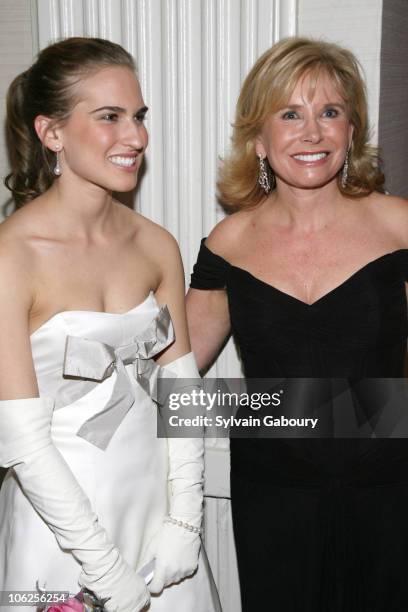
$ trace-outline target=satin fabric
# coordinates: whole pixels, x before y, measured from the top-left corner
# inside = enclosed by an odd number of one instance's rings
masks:
[[[134,360],[122,361],[119,374],[127,386],[125,396],[132,395],[132,401],[120,418],[109,423],[108,439],[101,446],[99,434],[92,442],[77,434],[85,424],[91,429],[93,420],[118,394],[116,367],[100,382],[84,383],[78,370],[75,377],[65,375],[67,336],[107,345],[122,355],[124,347],[134,342],[135,337],[146,338],[146,330],[156,329],[161,336],[159,309],[152,292],[142,303],[123,315],[85,311],[66,311],[55,315],[31,335],[31,346],[40,394],[56,400],[51,427],[53,441],[89,498],[101,524],[128,563],[137,570],[150,560],[146,558],[145,549],[159,529],[168,510],[168,456],[167,441],[156,437],[156,405],[137,379]],[[79,565],[69,552],[60,549],[52,532],[35,511],[20,486],[14,472],[11,468],[7,473],[0,491],[0,590],[36,591],[36,583],[50,590],[78,592]],[[202,553],[196,575],[166,589],[161,595],[153,597],[149,610],[153,612],[190,612],[194,609],[200,612],[215,612],[218,608],[211,574]],[[34,608],[14,606],[3,610],[27,612]],[[92,361],[92,351],[87,357]]]

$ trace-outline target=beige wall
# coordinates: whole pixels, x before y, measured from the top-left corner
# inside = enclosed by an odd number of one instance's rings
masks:
[[[408,197],[408,55],[408,0],[383,0],[383,17],[381,67],[380,119],[379,138],[379,143],[382,149],[382,155],[385,167],[386,187],[392,194]]]
[[[13,78],[30,64],[36,51],[36,37],[32,32],[31,10],[34,5],[31,0],[1,0],[0,5],[0,104],[1,122],[0,145],[0,174],[1,178],[0,191],[0,207],[9,196],[9,192],[3,184],[3,180],[8,171],[7,158],[4,138],[5,98],[8,87]]]

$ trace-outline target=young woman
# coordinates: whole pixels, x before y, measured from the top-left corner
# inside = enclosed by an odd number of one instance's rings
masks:
[[[408,207],[404,199],[383,195],[383,178],[375,149],[369,146],[365,89],[355,57],[348,51],[333,44],[292,37],[276,44],[257,61],[243,84],[238,104],[230,156],[223,162],[219,186],[221,198],[234,213],[215,227],[200,251],[188,297],[188,316],[192,345],[200,370],[213,360],[231,329],[239,347],[245,373],[248,378],[284,378],[290,387],[305,378],[356,381],[369,377],[394,378],[402,376],[407,343]],[[293,439],[236,439],[231,439],[231,495],[234,527],[244,612],[267,609],[289,612],[399,612],[408,607],[408,589],[405,575],[408,562],[408,445],[406,439]],[[302,417],[307,407],[305,394],[298,395],[294,407]],[[368,410],[377,399],[372,392]],[[282,399],[281,414],[289,408]]]
[[[115,201],[111,193],[134,189],[148,140],[144,119],[147,112],[131,56],[121,47],[104,39],[70,38],[42,50],[36,62],[13,82],[8,93],[7,127],[11,172],[6,179],[18,209],[0,226],[0,464],[9,468],[0,492],[0,591],[17,591],[17,599],[3,604],[19,603],[18,592],[37,590],[77,592],[81,585],[105,601],[106,610],[132,612],[140,610],[167,611],[215,610],[209,577],[199,553],[202,506],[203,440],[165,440],[156,437],[156,406],[147,392],[150,375],[195,377],[197,373],[186,330],[182,265],[176,242],[165,230]],[[149,592],[139,570],[155,558],[155,569]]]

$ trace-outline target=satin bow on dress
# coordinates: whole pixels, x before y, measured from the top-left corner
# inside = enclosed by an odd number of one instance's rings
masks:
[[[87,382],[90,388],[108,378],[116,371],[117,376],[110,399],[103,409],[83,423],[76,434],[104,451],[118,427],[135,401],[131,380],[125,366],[133,363],[135,380],[157,402],[157,381],[163,370],[153,359],[174,341],[174,331],[168,308],[163,306],[157,316],[142,333],[136,335],[131,343],[115,348],[100,341],[69,335],[66,342],[63,373],[64,377],[80,379]],[[84,386],[80,384],[76,394],[78,398],[83,394]],[[172,375],[166,372],[166,378]]]

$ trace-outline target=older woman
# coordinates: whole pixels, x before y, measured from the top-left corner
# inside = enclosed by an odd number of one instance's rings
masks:
[[[376,151],[369,146],[365,90],[356,59],[349,51],[328,43],[292,37],[273,46],[255,64],[244,83],[239,99],[230,155],[222,164],[219,185],[220,198],[233,213],[217,225],[202,245],[192,279],[187,305],[192,345],[201,370],[213,360],[231,330],[235,336],[247,377],[322,377],[356,379],[367,377],[402,377],[407,338],[408,208],[406,200],[385,195]],[[408,589],[405,575],[408,562],[408,443],[404,440],[261,440],[231,439],[231,495],[243,608],[247,612],[267,607],[278,611],[326,612],[399,611],[408,607]]]

